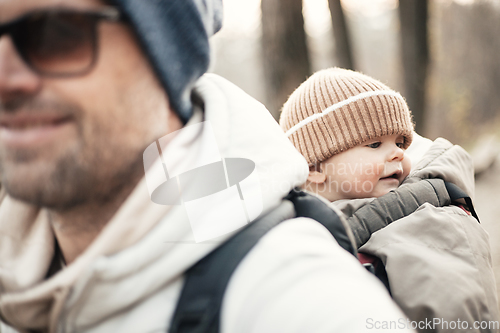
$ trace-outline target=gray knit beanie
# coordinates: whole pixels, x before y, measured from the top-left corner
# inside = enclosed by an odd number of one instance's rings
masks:
[[[185,124],[193,114],[191,94],[195,82],[208,70],[210,59],[209,37],[221,29],[222,21],[222,0],[111,0],[118,7],[133,27],[162,84],[168,95],[171,106]]]
[[[334,155],[374,138],[387,135],[399,134],[404,137],[404,148],[408,147],[412,141],[413,129],[412,117],[404,98],[399,94],[377,80],[357,72],[338,68],[330,68],[316,73],[298,87],[284,104],[280,119],[280,125],[296,148],[306,159],[310,165],[322,162]]]

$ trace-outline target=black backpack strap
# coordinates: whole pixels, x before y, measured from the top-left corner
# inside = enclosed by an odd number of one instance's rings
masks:
[[[350,253],[356,256],[357,250],[349,237],[345,227],[340,218],[335,211],[320,199],[307,193],[298,190],[294,190],[285,198],[293,202],[296,212],[296,217],[307,217],[315,220],[328,229],[340,246]]]
[[[226,287],[234,271],[245,256],[266,233],[281,222],[294,217],[293,204],[289,201],[283,201],[280,205],[269,213],[250,224],[193,266],[186,272],[184,285],[174,314],[169,333],[214,333],[219,332],[221,306]]]
[[[357,253],[347,234],[345,228],[337,214],[321,200],[303,192],[294,190],[286,198],[277,208],[247,226],[193,266],[186,272],[184,285],[172,320],[169,333],[219,333],[222,302],[226,288],[233,273],[239,264],[247,254],[268,231],[283,221],[295,217],[309,217],[317,220],[329,230],[341,246],[352,254]]]
[[[468,210],[474,218],[476,218],[478,222],[480,222],[478,217],[475,211],[471,198],[460,188],[456,185],[450,182],[445,182],[445,185],[451,199],[452,203],[464,198]]]

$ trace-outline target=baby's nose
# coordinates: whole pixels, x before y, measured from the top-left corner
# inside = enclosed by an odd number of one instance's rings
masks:
[[[396,160],[401,161],[404,159],[404,155],[405,151],[402,148],[395,146],[393,150],[391,152],[389,160]]]

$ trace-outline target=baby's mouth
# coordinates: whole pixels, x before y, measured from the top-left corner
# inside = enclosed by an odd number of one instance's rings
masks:
[[[399,180],[402,173],[403,172],[399,170],[397,171],[396,171],[388,176],[381,178],[382,180],[387,179],[394,179]]]

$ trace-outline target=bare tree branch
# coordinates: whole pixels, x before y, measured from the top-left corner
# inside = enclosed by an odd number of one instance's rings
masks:
[[[335,38],[335,45],[336,55],[339,67],[350,69],[354,69],[352,53],[349,38],[348,29],[346,23],[345,16],[341,4],[341,0],[329,0],[329,7],[331,15],[332,21],[332,25]]]
[[[302,0],[262,0],[261,4],[262,16],[262,24],[263,34],[262,38],[263,48],[263,58],[267,95],[267,105],[274,117],[278,119],[281,108],[284,103],[293,90],[301,84],[310,74],[310,64],[304,28],[304,20],[302,14]]]
[[[428,0],[399,0],[399,8],[401,28],[402,50],[402,61],[404,70],[405,96],[409,106],[412,111],[416,127],[416,131],[423,133],[425,122],[425,92],[428,69],[429,58],[427,26],[428,10]]]

